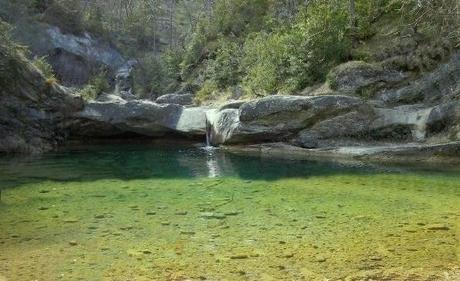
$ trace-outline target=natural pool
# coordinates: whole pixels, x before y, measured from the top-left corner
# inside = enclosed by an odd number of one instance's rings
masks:
[[[280,280],[460,280],[460,168],[402,167],[294,160],[236,155],[217,150],[205,150],[195,147],[176,146],[120,145],[69,148],[60,152],[28,158],[0,158],[0,185],[3,190],[0,206],[0,280],[17,281],[30,280]]]

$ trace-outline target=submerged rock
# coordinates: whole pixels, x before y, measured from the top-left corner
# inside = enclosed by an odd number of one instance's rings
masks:
[[[450,229],[447,225],[441,224],[431,224],[433,225],[428,225],[426,228],[429,230],[442,230],[447,231],[445,230],[450,230]]]
[[[221,213],[205,212],[204,212],[200,214],[201,217],[207,219],[225,219],[226,217],[226,215]]]

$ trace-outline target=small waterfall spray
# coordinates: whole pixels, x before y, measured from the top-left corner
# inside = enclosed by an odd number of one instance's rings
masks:
[[[206,148],[208,148],[212,147],[211,144],[211,125],[207,118],[206,119]]]

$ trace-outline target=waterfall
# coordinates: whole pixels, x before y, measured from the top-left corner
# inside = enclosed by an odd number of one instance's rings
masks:
[[[207,118],[206,119],[206,146],[207,148],[211,147],[211,125]]]

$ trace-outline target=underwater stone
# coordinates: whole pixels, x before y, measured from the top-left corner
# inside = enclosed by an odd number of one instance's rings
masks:
[[[450,229],[447,225],[441,224],[435,224],[427,226],[427,229],[430,230],[450,230]]]
[[[322,263],[327,261],[327,258],[322,256],[319,256],[315,258],[315,261],[319,263]]]
[[[226,217],[226,215],[221,213],[203,212],[205,213],[201,213],[200,217],[207,219],[225,219]]]
[[[70,240],[72,241],[69,241],[69,245],[74,246],[78,245],[78,242],[74,240]]]
[[[230,256],[230,259],[247,259],[250,257],[246,254],[238,254]]]

